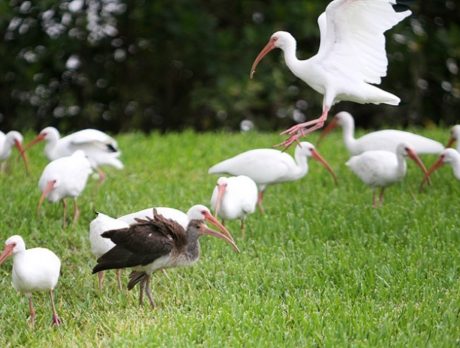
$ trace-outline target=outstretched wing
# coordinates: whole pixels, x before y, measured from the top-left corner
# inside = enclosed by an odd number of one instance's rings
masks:
[[[163,216],[156,214],[154,219],[144,220],[140,220],[127,228],[107,231],[102,234],[103,237],[111,239],[115,246],[97,260],[98,264],[94,267],[93,272],[94,273],[107,269],[113,269],[146,265],[165,255],[169,254],[173,248],[180,248],[186,244],[186,233],[182,226],[172,220],[166,219]]]
[[[408,10],[400,12],[392,6],[397,5],[397,0],[334,0],[327,7],[325,12],[318,19],[321,35],[321,41],[320,48],[316,57],[323,65],[332,70],[338,70],[351,75],[365,82],[379,84],[382,77],[386,75],[388,62],[386,54],[384,32],[391,28],[412,13]]]

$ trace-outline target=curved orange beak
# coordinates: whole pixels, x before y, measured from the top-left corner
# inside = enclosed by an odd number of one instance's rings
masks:
[[[15,140],[15,145],[17,148],[21,157],[22,157],[25,167],[27,174],[30,174],[28,162],[27,155],[26,157],[25,151],[22,145],[19,141]]]
[[[217,218],[222,202],[224,194],[225,194],[226,184],[219,184],[221,185],[216,185],[218,186],[218,190],[216,206],[214,214],[215,214],[216,218]]]
[[[450,147],[455,143],[457,139],[453,136],[451,136],[448,141],[447,146],[446,144],[445,148],[449,148]]]
[[[15,246],[14,244],[8,244],[10,245],[6,245],[2,253],[1,255],[0,253],[0,265],[5,262],[5,261],[8,257],[12,255],[13,251],[13,250]]]
[[[426,173],[422,182],[420,186],[420,190],[422,190],[424,186],[429,180],[430,177],[432,173],[444,165],[444,155],[441,155],[436,161],[430,168]]]
[[[56,180],[50,180],[52,181],[48,181],[46,186],[45,187],[39,200],[39,202],[37,206],[37,213],[38,213],[40,209],[43,202],[50,192],[55,188]]]
[[[235,240],[225,226],[220,223],[215,217],[210,214],[211,213],[206,212],[204,215],[206,221],[207,221],[217,227],[222,233],[223,234],[233,241]]]
[[[312,151],[312,158],[316,160],[322,164],[326,169],[333,177],[335,183],[337,186],[337,178],[335,173],[331,167],[325,159],[314,149]]]
[[[210,235],[223,240],[232,246],[232,247],[234,251],[239,253],[240,251],[236,244],[235,243],[232,238],[230,238],[226,235],[218,232],[214,230],[210,229],[203,223],[200,228],[200,235]]]
[[[338,119],[335,117],[334,117],[327,127],[324,128],[320,135],[316,145],[319,146],[321,142],[333,129],[337,127],[338,123]]]
[[[410,159],[411,159],[419,166],[426,176],[428,172],[424,164],[418,156],[412,149],[408,149],[407,152],[408,155]]]
[[[23,150],[23,152],[27,151],[28,150],[36,144],[44,140],[45,139],[45,135],[41,134],[38,134],[31,142],[27,144]]]
[[[272,39],[270,39],[268,43],[266,45],[260,52],[253,63],[251,69],[250,75],[250,79],[252,79],[255,72],[258,64],[264,57],[266,55],[272,50],[275,48],[275,41]]]

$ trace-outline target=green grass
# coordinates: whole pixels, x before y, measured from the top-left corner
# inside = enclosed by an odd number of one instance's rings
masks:
[[[108,181],[98,190],[93,179],[79,200],[83,214],[76,228],[61,229],[61,205],[44,204],[43,215],[36,216],[35,209],[39,196],[37,182],[45,161],[41,145],[30,151],[32,174],[26,177],[20,164],[13,161],[11,173],[1,175],[2,217],[0,223],[1,241],[14,234],[21,234],[29,247],[44,246],[54,250],[62,259],[62,274],[57,290],[57,309],[65,324],[58,329],[51,327],[51,312],[46,293],[34,295],[38,321],[33,331],[26,323],[28,312],[27,301],[11,287],[11,261],[0,267],[0,347],[17,346],[33,347],[56,346],[62,347],[197,346],[211,347],[222,346],[269,347],[342,346],[451,347],[460,345],[460,251],[459,210],[460,183],[454,179],[450,168],[444,168],[433,176],[433,185],[424,193],[417,192],[422,175],[413,163],[409,164],[408,176],[405,181],[388,189],[384,206],[378,209],[371,208],[371,191],[344,166],[348,156],[338,133],[326,140],[319,150],[339,175],[339,185],[335,187],[329,174],[316,162],[310,161],[310,173],[300,181],[269,187],[265,197],[266,215],[252,214],[247,221],[246,239],[242,240],[237,220],[227,223],[242,252],[236,255],[223,241],[212,238],[201,238],[202,256],[200,262],[193,267],[167,271],[170,279],[161,273],[154,276],[153,291],[158,307],[153,311],[146,305],[140,309],[137,302],[137,291],[117,293],[114,272],[107,273],[105,290],[98,292],[96,277],[90,274],[95,262],[89,250],[88,225],[94,209],[116,216],[153,206],[168,206],[186,210],[195,203],[208,204],[217,177],[207,175],[207,169],[216,162],[254,147],[269,147],[281,139],[277,134],[185,134],[153,135],[130,134],[118,136],[126,167],[123,171],[109,170]],[[421,132],[445,143],[448,133],[446,129]],[[422,159],[430,166],[436,157],[426,156]]]

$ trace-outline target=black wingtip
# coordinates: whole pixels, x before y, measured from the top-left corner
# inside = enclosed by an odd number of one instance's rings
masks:
[[[118,149],[114,146],[111,144],[106,144],[107,150],[110,152],[118,152]]]
[[[415,1],[413,0],[397,0],[396,3],[397,4],[392,5],[393,9],[397,12],[403,12],[409,10],[410,10],[410,5]]]

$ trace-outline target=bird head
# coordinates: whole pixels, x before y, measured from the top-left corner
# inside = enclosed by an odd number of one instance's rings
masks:
[[[279,48],[283,50],[292,45],[295,47],[295,40],[293,36],[289,33],[284,31],[277,31],[270,37],[269,41],[266,45],[260,52],[253,63],[251,69],[250,78],[252,79],[258,64],[269,52],[275,48]]]
[[[194,205],[188,210],[187,214],[189,221],[196,220],[202,221],[206,221],[212,224],[217,227],[220,231],[233,241],[234,241],[233,237],[227,229],[212,215],[210,211],[206,206],[202,205]]]
[[[397,146],[396,151],[397,154],[401,154],[405,157],[408,157],[415,162],[420,169],[424,172],[425,176],[427,175],[427,170],[424,164],[419,157],[413,147],[406,143],[402,143]]]
[[[53,127],[47,127],[40,131],[40,132],[31,142],[27,144],[24,150],[25,151],[29,150],[32,147],[36,144],[42,141],[47,140],[45,141],[53,140],[57,140],[59,137],[59,133],[57,129]]]
[[[446,148],[440,155],[438,158],[428,170],[425,175],[420,187],[420,190],[422,190],[424,186],[428,181],[432,173],[443,166],[446,163],[452,163],[454,159],[454,158],[458,156],[458,154],[456,150],[450,148]]]
[[[18,252],[25,250],[25,244],[23,238],[18,235],[14,235],[6,240],[4,249],[2,253],[0,255],[0,266],[9,256],[13,255]]]
[[[305,158],[311,157],[315,160],[321,163],[325,168],[332,176],[334,180],[335,184],[337,184],[337,178],[335,173],[329,164],[319,153],[315,148],[314,145],[308,142],[301,142],[301,143],[297,145],[295,152],[296,157],[300,156],[307,157]]]
[[[231,245],[235,252],[239,252],[239,249],[232,238],[223,233],[214,230],[207,227],[207,226],[203,220],[191,220],[187,227],[187,233],[190,237],[195,238],[200,237],[204,235],[209,235],[223,240],[230,245]]]
[[[6,134],[6,139],[10,147],[14,146],[18,149],[19,153],[23,160],[25,168],[27,173],[29,173],[29,171],[28,160],[23,147],[23,137],[19,132],[15,131],[11,131]]]
[[[459,139],[460,135],[460,125],[456,125],[452,127],[451,131],[451,135],[447,144],[446,147],[447,148],[453,145]]]

